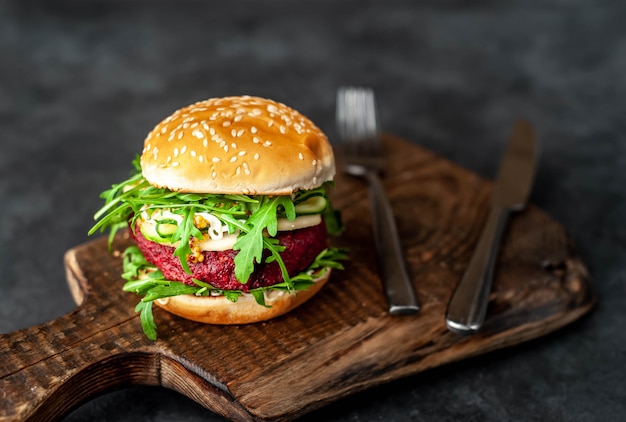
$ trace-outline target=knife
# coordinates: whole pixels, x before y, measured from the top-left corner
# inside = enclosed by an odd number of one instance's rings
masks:
[[[484,322],[499,245],[511,212],[524,209],[532,186],[538,157],[538,149],[537,140],[532,126],[527,120],[518,120],[515,124],[506,150],[502,160],[492,193],[490,211],[473,256],[463,277],[459,283],[448,305],[446,316],[446,323],[449,330],[461,334],[473,334],[479,331]]]

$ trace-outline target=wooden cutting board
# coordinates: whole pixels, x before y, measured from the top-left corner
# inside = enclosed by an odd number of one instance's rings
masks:
[[[130,385],[159,385],[176,390],[228,419],[250,421],[288,421],[352,393],[438,366],[513,345],[550,333],[587,313],[595,303],[586,271],[563,227],[533,205],[512,217],[498,260],[493,289],[484,329],[473,337],[463,337],[447,331],[444,318],[447,302],[465,269],[487,215],[492,183],[412,143],[388,136],[384,138],[390,165],[384,181],[396,216],[408,265],[422,308],[418,315],[389,317],[377,269],[366,189],[363,181],[339,174],[333,196],[334,205],[343,211],[345,234],[334,243],[350,247],[351,260],[343,272],[334,272],[330,283],[315,297],[291,313],[268,322],[238,326],[214,326],[194,323],[155,309],[159,340],[153,343],[142,334],[138,316],[133,312],[138,296],[122,292],[120,252],[129,241],[119,236],[113,254],[108,253],[104,236],[67,252],[65,262],[70,289],[79,307],[58,320],[0,336],[0,420],[55,420],[94,395]]]

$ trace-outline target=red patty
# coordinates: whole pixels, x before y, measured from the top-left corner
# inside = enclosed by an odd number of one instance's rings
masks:
[[[193,278],[206,282],[219,289],[248,291],[250,289],[272,285],[284,281],[277,262],[257,264],[247,284],[242,284],[235,278],[233,260],[238,252],[233,250],[219,251],[203,251],[204,258],[203,262],[194,263],[189,262],[191,274],[187,273],[183,270],[178,257],[173,255],[174,247],[162,245],[146,239],[137,228],[131,235],[148,261],[159,268],[166,279],[185,282],[185,284],[194,285]],[[327,247],[327,234],[324,222],[315,226],[291,231],[281,232],[276,236],[282,246],[287,248],[280,254],[291,277],[304,270],[310,265],[318,254]]]

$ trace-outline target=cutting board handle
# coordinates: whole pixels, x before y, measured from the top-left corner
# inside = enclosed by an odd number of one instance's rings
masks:
[[[159,359],[154,351],[147,351],[145,338],[140,336],[130,340],[121,335],[125,329],[136,331],[141,330],[139,321],[131,306],[121,303],[115,292],[107,294],[94,290],[83,273],[74,249],[64,255],[68,286],[73,297],[78,306],[75,310],[52,321],[6,334],[0,334],[0,422],[24,420],[41,421],[57,420],[81,403],[101,393],[126,385],[159,385]],[[98,300],[90,300],[90,293],[97,293]]]
[[[154,355],[147,353],[124,353],[119,344],[105,340],[107,329],[103,331],[102,321],[96,325],[84,308],[80,307],[74,311],[53,321],[0,336],[0,350],[9,352],[10,357],[0,360],[0,421],[34,420],[39,421],[57,420],[82,402],[94,396],[122,385],[158,385],[158,362]]]

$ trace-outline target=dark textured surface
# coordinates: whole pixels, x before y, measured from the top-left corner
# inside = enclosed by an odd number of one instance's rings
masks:
[[[408,378],[348,398],[305,417],[307,421],[504,420],[621,420],[626,414],[626,347],[624,295],[626,272],[626,144],[623,133],[626,128],[626,8],[621,1],[512,1],[452,2],[371,1],[107,2],[26,2],[0,1],[0,332],[7,332],[51,320],[75,307],[66,286],[62,258],[64,251],[86,241],[92,213],[101,205],[98,194],[113,182],[125,177],[147,131],[176,108],[206,97],[246,93],[274,98],[297,108],[333,136],[334,94],[340,84],[366,84],[377,90],[384,128],[416,142],[486,177],[492,177],[512,122],[519,115],[534,121],[544,150],[532,200],[567,228],[591,272],[600,305],[590,315],[560,332],[525,345]],[[163,388],[130,388],[89,401],[65,420],[122,421],[221,420],[190,400]]]

